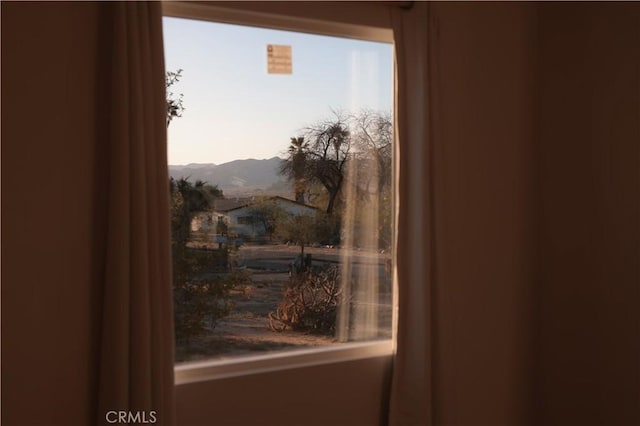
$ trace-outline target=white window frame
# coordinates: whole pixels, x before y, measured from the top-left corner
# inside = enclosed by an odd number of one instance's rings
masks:
[[[240,356],[223,360],[210,360],[182,363],[174,367],[175,383],[177,385],[291,369],[395,355],[397,324],[397,284],[394,276],[392,339],[379,341],[344,343],[335,346],[310,349],[290,350],[255,356]],[[162,5],[163,16],[190,19],[306,33],[321,35],[388,43],[393,44],[393,31],[388,28],[298,17],[217,5],[209,3],[197,3],[164,1]],[[395,180],[396,171],[392,172]]]

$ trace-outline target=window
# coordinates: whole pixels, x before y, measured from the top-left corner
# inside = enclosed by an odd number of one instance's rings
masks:
[[[177,362],[212,360],[220,362],[247,360],[250,356],[269,354],[261,363],[281,366],[281,356],[324,362],[364,348],[387,351],[392,347],[394,300],[392,273],[392,187],[392,44],[172,17],[164,18],[169,112],[169,162],[171,178]],[[218,218],[208,226],[184,227],[202,213]]]
[[[253,222],[253,216],[241,216],[237,218],[238,224],[245,225],[251,225]]]

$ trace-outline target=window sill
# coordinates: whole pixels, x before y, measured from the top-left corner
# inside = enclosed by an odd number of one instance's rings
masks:
[[[181,385],[198,382],[234,377],[265,373],[276,371],[299,368],[385,356],[392,356],[395,351],[393,340],[369,342],[347,343],[330,347],[289,351],[266,355],[241,357],[225,360],[215,360],[191,362],[178,365],[174,368],[175,376],[175,385]]]

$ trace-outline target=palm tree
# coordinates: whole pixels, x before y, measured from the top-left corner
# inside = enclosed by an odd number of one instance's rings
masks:
[[[307,189],[307,167],[308,145],[303,136],[290,139],[290,145],[287,152],[287,157],[280,166],[280,174],[286,176],[293,181],[295,200],[301,203],[305,203],[305,193]]]

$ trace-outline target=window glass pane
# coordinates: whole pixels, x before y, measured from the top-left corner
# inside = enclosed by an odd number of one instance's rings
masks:
[[[392,334],[392,139],[392,45],[380,43],[175,18],[164,18],[165,58],[167,69],[169,156],[172,226],[173,276],[177,362],[201,359],[218,359],[292,349],[337,345],[345,342],[390,339]]]

